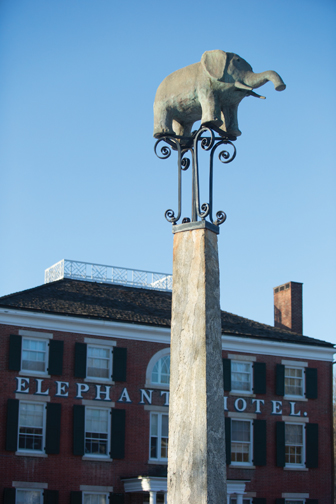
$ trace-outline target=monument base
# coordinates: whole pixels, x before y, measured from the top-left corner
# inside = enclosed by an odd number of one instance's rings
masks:
[[[168,475],[168,504],[226,504],[226,479],[222,355],[220,306],[219,301],[219,274],[217,236],[211,229],[203,228],[178,232],[174,236],[172,323],[171,332],[171,358],[169,424]]]

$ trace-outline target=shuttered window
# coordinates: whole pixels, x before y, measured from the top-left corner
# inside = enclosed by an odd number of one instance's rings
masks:
[[[63,370],[63,352],[64,342],[59,340],[24,337],[17,335],[10,335],[9,356],[9,370],[22,371],[26,373],[37,375],[61,375]]]
[[[316,399],[318,396],[318,374],[316,368],[307,368],[296,366],[285,366],[281,364],[276,364],[276,395],[292,397],[300,399],[300,398],[305,397],[308,399]]]
[[[318,424],[307,423],[307,424],[276,422],[276,458],[278,467],[282,467],[286,466],[294,468],[298,468],[306,466],[308,468],[318,468]]]
[[[14,399],[8,399],[7,406],[7,423],[6,450],[10,451],[37,452],[51,454],[58,454],[60,450],[61,407],[61,404],[55,403],[36,403],[29,401],[21,401]]]
[[[126,381],[127,357],[127,348],[114,347],[112,352],[110,348],[98,345],[88,345],[85,343],[75,342],[75,369],[74,374],[76,378],[111,379],[115,381]]]
[[[223,358],[223,369],[224,391],[230,391],[238,393],[247,393],[266,394],[266,364],[261,362],[254,362],[234,360]]]
[[[73,410],[73,451],[74,455],[98,457],[124,458],[125,446],[125,410],[121,409],[97,408],[93,408],[82,405],[74,405]]]

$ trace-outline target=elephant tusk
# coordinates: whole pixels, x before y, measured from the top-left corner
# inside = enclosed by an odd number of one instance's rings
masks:
[[[238,81],[237,80],[234,84],[236,88],[244,90],[252,91],[253,89],[253,88],[242,83]]]
[[[249,93],[249,96],[253,96],[257,98],[264,99],[266,99],[266,97],[258,94],[252,91]]]

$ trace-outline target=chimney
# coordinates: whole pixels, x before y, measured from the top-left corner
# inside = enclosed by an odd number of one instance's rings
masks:
[[[283,329],[288,329],[293,332],[303,334],[302,311],[302,283],[296,282],[289,282],[273,289],[274,291],[274,326]]]

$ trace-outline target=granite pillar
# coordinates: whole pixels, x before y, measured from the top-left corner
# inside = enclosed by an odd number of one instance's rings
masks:
[[[171,335],[171,363],[170,386],[168,470],[168,504],[223,504],[227,501],[226,484],[224,416],[221,328],[219,293],[219,273],[217,239],[217,234],[203,225],[203,228],[176,232],[174,236],[172,322]]]

